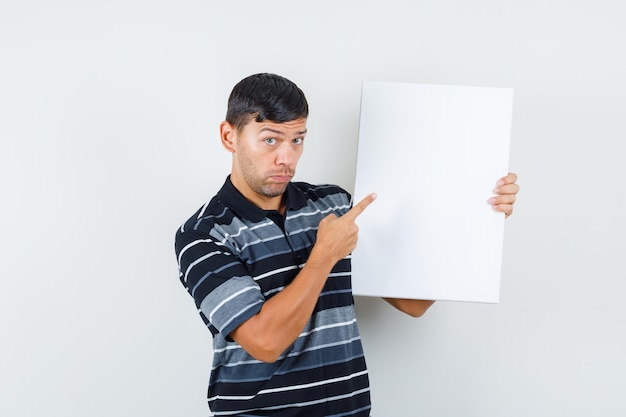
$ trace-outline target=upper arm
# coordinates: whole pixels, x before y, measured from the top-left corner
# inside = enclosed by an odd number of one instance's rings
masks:
[[[264,298],[258,285],[249,274],[247,269],[240,259],[236,256],[224,245],[210,237],[194,231],[177,234],[176,243],[176,250],[180,280],[194,300],[196,305],[210,325],[227,337],[235,328],[260,311]]]

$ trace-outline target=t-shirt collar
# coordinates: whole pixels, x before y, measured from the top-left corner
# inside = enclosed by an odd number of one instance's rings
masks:
[[[238,216],[245,218],[254,222],[258,222],[267,217],[268,211],[260,208],[243,196],[240,191],[236,189],[231,180],[229,174],[223,186],[217,195],[218,199],[224,204],[237,213]],[[292,210],[296,207],[300,207],[306,204],[304,196],[292,182],[288,183],[284,196],[286,200],[286,210]]]

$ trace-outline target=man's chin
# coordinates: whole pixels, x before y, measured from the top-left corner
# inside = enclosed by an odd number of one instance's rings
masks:
[[[273,197],[277,197],[283,195],[287,187],[288,183],[283,183],[285,184],[275,184],[271,186],[268,186],[263,189],[263,194],[264,196],[272,198]]]

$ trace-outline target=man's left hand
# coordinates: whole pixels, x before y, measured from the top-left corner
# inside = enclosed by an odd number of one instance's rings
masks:
[[[510,216],[513,211],[513,206],[516,200],[516,195],[519,190],[519,185],[516,184],[517,176],[515,173],[509,173],[508,175],[498,180],[496,188],[493,191],[496,196],[489,198],[488,202],[494,211],[505,213],[505,218]]]

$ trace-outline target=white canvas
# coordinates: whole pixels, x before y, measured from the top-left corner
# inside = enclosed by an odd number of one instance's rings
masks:
[[[487,203],[497,180],[508,172],[508,165],[513,96],[513,89],[502,88],[375,82],[363,82],[356,176],[354,196],[355,202],[370,192],[377,192],[378,198],[358,219],[360,230],[358,246],[353,253],[353,289],[355,295],[495,303],[499,302],[504,214],[494,212]]]

